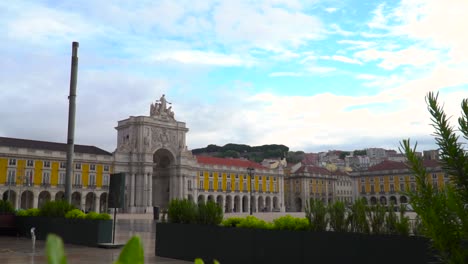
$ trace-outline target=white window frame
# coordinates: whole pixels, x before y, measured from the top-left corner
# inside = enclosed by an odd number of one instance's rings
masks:
[[[67,165],[66,162],[60,162],[60,169],[66,169]]]
[[[73,185],[82,185],[82,177],[81,173],[76,173],[74,174]]]
[[[34,160],[27,160],[26,165],[26,166],[30,168],[34,167]]]
[[[110,170],[110,166],[108,165],[104,165],[103,171],[105,172],[109,172]]]
[[[9,161],[8,165],[11,166],[16,166],[17,164],[17,162],[15,158],[10,158]]]
[[[226,189],[229,193],[231,190],[231,181],[227,181],[226,188]]]
[[[187,180],[187,186],[188,190],[192,190],[192,182],[189,178],[189,180]]]
[[[199,181],[199,189],[205,190],[204,189],[204,181],[205,180],[201,179]]]
[[[217,190],[220,191],[222,190],[222,180],[221,182],[218,178],[217,186]]]
[[[103,177],[103,186],[109,186],[110,175],[106,174],[104,174]]]
[[[43,161],[43,167],[46,168],[50,168],[51,166],[50,161]]]
[[[81,163],[75,163],[75,170],[81,170],[82,168],[82,167]]]
[[[88,186],[95,186],[96,184],[96,175],[94,174],[89,174],[88,177]]]
[[[24,180],[25,185],[30,186],[34,185],[33,184],[33,178],[34,180],[33,174],[33,170],[26,170],[25,173],[25,182]]]
[[[96,165],[94,164],[90,164],[90,171],[96,171]]]
[[[66,173],[64,172],[59,172],[59,176],[58,183],[60,185],[65,185],[66,177]]]
[[[239,191],[239,183],[237,180],[235,183],[235,191]]]
[[[41,183],[44,184],[50,184],[50,171],[46,170],[48,171],[43,171],[42,176]]]
[[[15,184],[16,182],[16,170],[14,169],[10,169],[12,170],[8,170],[7,175],[7,184]]]

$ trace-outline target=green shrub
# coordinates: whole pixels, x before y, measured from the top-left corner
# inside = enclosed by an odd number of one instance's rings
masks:
[[[237,217],[233,217],[226,219],[222,221],[221,225],[227,227],[235,227],[245,218]]]
[[[16,213],[17,216],[39,216],[40,214],[40,210],[36,208],[29,208],[31,209],[23,210],[18,210]]]
[[[90,212],[85,215],[85,219],[87,219],[96,220],[99,215],[99,213],[94,212]]]
[[[178,200],[180,199],[175,199],[170,201],[168,209],[168,213],[169,221],[172,223],[192,223],[196,222],[197,218],[197,207],[195,203],[186,199]]]
[[[289,215],[287,215],[273,220],[273,229],[284,230],[309,230],[310,226],[309,222],[307,218],[296,218]]]
[[[349,229],[351,232],[364,233],[368,234],[370,233],[370,229],[369,224],[367,220],[366,213],[366,204],[364,199],[360,198],[355,201],[349,209],[348,215],[347,218],[347,225],[349,225]]]
[[[216,203],[212,201],[208,201],[205,205],[205,203],[199,203],[198,206],[198,212],[197,223],[201,224],[210,225],[218,225],[222,222],[223,218],[223,211],[221,207]]]
[[[0,200],[0,214],[11,214],[15,213],[15,211],[12,205],[9,201],[4,200]]]
[[[328,210],[330,218],[330,225],[333,230],[339,232],[344,232],[348,231],[348,225],[346,221],[346,208],[344,202],[338,201],[337,201],[330,205],[329,204]]]
[[[306,212],[306,216],[310,224],[312,230],[315,231],[325,231],[327,227],[328,222],[327,215],[327,209],[322,200],[314,199],[311,198],[309,202],[306,203],[305,212]]]
[[[367,215],[369,220],[372,233],[377,234],[381,234],[385,233],[385,223],[386,207],[379,204],[378,204],[368,207],[367,211]]]
[[[247,216],[247,217],[241,220],[241,221],[237,226],[237,227],[244,228],[263,229],[273,229],[273,224],[265,222],[266,221],[257,218],[253,216]]]
[[[98,215],[96,219],[99,220],[111,220],[111,215],[106,213],[102,213],[98,214]]]
[[[40,214],[41,216],[52,217],[65,217],[66,213],[70,211],[74,209],[75,209],[75,207],[64,200],[58,200],[54,201],[49,201],[43,204],[40,209]]]
[[[69,211],[65,214],[65,218],[74,219],[84,219],[86,216],[87,215],[80,210],[78,209],[74,209],[70,211]]]

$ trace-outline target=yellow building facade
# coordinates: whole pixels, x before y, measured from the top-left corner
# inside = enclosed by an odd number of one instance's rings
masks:
[[[408,168],[404,162],[385,161],[372,167],[371,166],[368,171],[366,171],[355,174],[357,185],[356,192],[360,198],[363,198],[369,204],[377,204],[375,203],[386,204],[393,203],[394,205],[405,204],[409,202],[409,198],[404,192],[416,190],[416,186],[415,177]],[[427,177],[429,182],[436,188],[441,188],[449,182],[449,177],[442,169],[437,160],[425,160],[423,163],[428,173]]]
[[[0,197],[11,202],[16,209],[38,208],[47,201],[64,198],[66,167],[66,144],[49,142],[0,137]],[[112,154],[96,147],[92,146],[75,145],[75,149],[72,179],[72,202],[76,207],[86,211],[106,211],[108,188],[112,171]]]

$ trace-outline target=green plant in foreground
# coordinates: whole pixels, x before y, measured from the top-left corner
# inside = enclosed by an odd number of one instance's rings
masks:
[[[309,230],[310,226],[309,221],[305,218],[299,218],[293,217],[289,215],[285,215],[287,216],[280,217],[273,220],[273,229],[282,230]]]
[[[198,258],[196,260],[195,258],[194,264],[204,264],[204,261],[202,259]],[[220,264],[217,260],[213,260],[213,264]]]
[[[245,218],[237,217],[231,217],[222,221],[221,225],[227,227],[235,227]]]
[[[168,215],[170,223],[195,223],[197,219],[197,210],[198,210],[197,206],[194,202],[187,199],[178,200],[180,199],[174,199],[170,201],[168,208]]]
[[[198,208],[197,223],[201,224],[212,225],[218,225],[222,222],[223,218],[223,211],[221,207],[216,203],[212,201],[208,201],[205,205],[205,203],[200,203],[198,204]]]
[[[115,264],[144,264],[144,250],[140,239],[138,236],[134,236],[128,241],[122,250],[117,261],[116,260]],[[64,245],[62,239],[58,236],[53,234],[48,234],[46,242],[46,252],[48,264],[67,264],[67,259],[65,254]]]
[[[373,234],[383,234],[385,230],[384,229],[385,221],[386,207],[379,204],[376,204],[376,205],[369,206],[367,210],[367,214],[370,224],[371,230]]]
[[[310,224],[311,228],[311,230],[316,231],[326,231],[327,226],[328,222],[327,215],[327,209],[322,200],[314,199],[311,198],[309,202],[306,202],[305,213],[306,211],[306,216]]]
[[[270,223],[267,223],[266,221],[259,219],[254,216],[247,216],[247,217],[241,220],[241,221],[237,226],[237,227],[244,228],[263,229],[272,229],[273,227],[274,226]]]
[[[347,219],[347,223],[349,224],[350,230],[351,232],[364,233],[368,234],[370,233],[370,229],[369,224],[367,220],[366,213],[367,207],[365,201],[361,198],[356,200],[354,204],[353,203],[349,209],[349,211]]]
[[[16,213],[17,216],[39,216],[40,214],[40,210],[37,208],[29,208],[31,209],[23,210],[18,210]]]
[[[344,202],[339,201],[335,201],[333,204],[329,205],[328,210],[330,218],[330,225],[333,229],[335,231],[340,232],[344,232],[348,231],[348,225],[346,221],[346,208]]]
[[[5,200],[0,200],[0,214],[10,214],[15,213],[15,211],[12,205],[9,201]]]
[[[426,98],[428,109],[432,117],[432,122],[435,129],[435,140],[440,149],[441,164],[444,171],[450,176],[454,185],[449,184],[438,190],[433,186],[427,177],[428,173],[420,157],[416,155],[417,144],[412,148],[409,138],[400,142],[400,151],[405,154],[410,168],[415,177],[417,187],[414,192],[409,192],[410,202],[421,221],[423,234],[431,239],[432,245],[439,253],[442,260],[446,263],[468,263],[468,249],[465,243],[468,239],[468,211],[466,207],[468,203],[468,152],[463,148],[463,144],[459,142],[459,136],[455,133],[455,129],[449,125],[448,118],[438,102],[438,95],[430,92]],[[468,99],[463,99],[462,104],[462,116],[458,119],[459,129],[465,139],[468,139]]]

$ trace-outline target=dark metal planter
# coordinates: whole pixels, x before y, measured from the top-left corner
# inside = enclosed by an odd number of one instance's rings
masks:
[[[97,246],[101,243],[112,243],[112,220],[73,219],[61,218],[39,217],[20,217],[16,216],[16,224],[18,231],[21,236],[31,237],[30,230],[33,226],[35,229],[36,239],[45,240],[47,236],[47,234],[52,233],[59,235],[65,243],[90,246]]]
[[[419,237],[408,237],[392,235],[371,235],[351,233],[272,230],[265,230],[182,224],[156,223],[156,256],[167,257],[192,261],[196,258],[202,258],[207,263],[212,263],[212,259],[217,259],[221,264],[240,263],[246,264],[277,263],[320,263],[335,264],[350,263],[409,264],[428,263],[430,254],[428,247],[429,243],[427,239]]]
[[[17,232],[15,221],[15,215],[13,214],[4,214],[0,213],[0,235],[14,236],[18,233]]]

